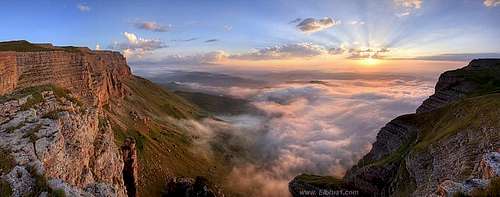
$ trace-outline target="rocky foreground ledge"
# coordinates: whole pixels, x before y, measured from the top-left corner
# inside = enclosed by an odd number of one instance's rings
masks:
[[[457,195],[476,196],[498,196],[500,190],[500,59],[482,59],[473,60],[467,67],[443,73],[440,77],[435,89],[435,93],[418,108],[416,113],[401,116],[391,121],[380,130],[370,152],[348,171],[342,179],[336,179],[332,177],[324,177],[308,175],[302,175],[297,177],[289,183],[289,189],[293,196],[317,196],[318,191],[322,190],[345,191],[359,191],[355,196],[366,194],[372,196],[453,196]],[[316,195],[308,195],[303,191],[315,191]]]

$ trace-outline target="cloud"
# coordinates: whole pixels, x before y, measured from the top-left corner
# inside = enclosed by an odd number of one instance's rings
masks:
[[[137,22],[133,25],[137,28],[140,29],[147,30],[155,32],[166,32],[170,30],[171,29],[171,25],[165,26],[163,26],[155,22],[148,21],[144,21],[142,22]]]
[[[360,21],[354,20],[355,21],[351,21],[347,24],[354,25],[363,25],[366,23],[364,21]]]
[[[297,23],[303,20],[301,18],[297,18],[293,20],[288,23],[291,24]]]
[[[337,48],[332,48],[328,49],[328,53],[332,55],[337,55],[342,54],[347,51],[343,48],[341,47]]]
[[[170,41],[177,42],[189,42],[194,41],[200,39],[198,38],[190,38],[186,39],[175,39]]]
[[[311,43],[295,43],[293,44],[287,44],[274,46],[261,49],[256,49],[245,53],[233,54],[229,54],[223,51],[214,51],[202,54],[188,55],[171,55],[165,56],[159,60],[149,61],[134,61],[135,63],[142,64],[151,64],[155,65],[160,64],[182,64],[184,63],[193,65],[197,63],[204,64],[208,63],[213,64],[227,59],[238,60],[274,60],[292,58],[311,58],[323,55],[341,55],[346,53],[348,51],[343,47],[336,47],[328,48],[324,46]],[[219,41],[217,38],[204,41],[206,43],[210,43]],[[172,40],[175,41],[191,41],[195,39],[189,39],[187,40]],[[127,44],[117,44],[117,46],[126,45],[123,47],[128,48]],[[112,47],[116,49],[121,47]],[[381,55],[377,55],[374,57],[378,57]]]
[[[226,52],[222,51],[211,51],[213,52],[201,53],[203,54],[188,55],[182,56],[184,55],[170,55],[163,57],[159,60],[153,61],[135,61],[134,64],[140,64],[147,65],[145,64],[158,65],[176,65],[180,64],[187,65],[212,64],[216,64],[227,59],[229,55]]]
[[[410,14],[414,12],[414,10],[420,9],[422,6],[423,0],[393,0],[396,6],[400,9],[400,13],[396,14],[399,17],[409,16]]]
[[[373,49],[369,48],[367,49],[351,49],[349,50],[350,56],[347,58],[352,59],[364,59],[368,58],[379,59],[384,59],[386,55],[386,54],[390,52],[390,50],[386,48],[377,49]]]
[[[236,59],[257,60],[277,59],[292,58],[303,58],[312,57],[328,53],[328,49],[322,46],[310,43],[298,43],[294,44],[287,44],[283,45],[264,48],[253,52],[242,54],[233,55],[230,57]]]
[[[422,0],[394,0],[394,3],[398,6],[405,8],[413,9],[417,9],[421,8],[422,2]]]
[[[216,42],[220,41],[217,39],[211,39],[203,41],[206,43]]]
[[[224,30],[227,32],[231,31],[233,28],[232,26],[228,25],[224,25]]]
[[[412,58],[411,59],[421,60],[440,61],[470,61],[474,59],[487,58],[500,58],[500,53],[461,53],[459,54],[442,54],[430,56],[423,56]]]
[[[161,40],[151,39],[147,39],[138,37],[136,34],[127,32],[122,33],[126,39],[126,42],[116,42],[112,45],[109,47],[115,50],[119,50],[123,52],[126,57],[135,57],[144,55],[146,53],[156,50],[156,49],[165,48],[166,46]]]
[[[85,3],[79,3],[81,4],[77,4],[77,8],[82,12],[87,12],[91,10],[90,6],[89,6]]]
[[[391,119],[401,114],[413,112],[420,103],[433,92],[432,82],[426,81],[399,79],[376,79],[370,80],[352,79],[350,80],[326,80],[322,82],[329,85],[313,83],[280,83],[256,89],[245,98],[265,113],[260,117],[245,115],[217,117],[234,126],[235,134],[244,139],[241,149],[249,152],[250,162],[243,162],[233,168],[228,178],[229,188],[251,196],[273,196],[288,195],[287,183],[295,176],[304,172],[325,175],[341,176],[365,154],[369,151],[379,129]],[[236,96],[243,95],[239,92],[227,90],[223,92]]]
[[[334,26],[340,24],[340,21],[334,21],[332,18],[326,17],[322,19],[307,18],[303,20],[298,24],[295,26],[301,31],[307,33],[312,33],[320,31]]]
[[[500,5],[500,0],[484,0],[483,4],[488,7],[495,7]]]

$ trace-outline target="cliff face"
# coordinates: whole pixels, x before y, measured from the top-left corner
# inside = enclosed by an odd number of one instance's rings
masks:
[[[108,196],[125,196],[126,193],[122,177],[123,161],[113,141],[113,133],[105,123],[99,121],[99,111],[94,108],[86,108],[61,95],[56,96],[52,88],[46,89],[23,95],[18,99],[14,99],[0,104],[0,148],[14,158],[12,162],[14,168],[2,169],[2,176],[11,186],[14,196],[39,195],[45,192],[51,192],[57,190],[65,191],[67,195]],[[18,174],[24,174],[20,178]]]
[[[500,76],[496,75],[497,72],[500,68],[500,61],[496,59],[481,59],[472,61],[469,65],[463,68],[452,71],[448,71],[440,75],[439,79],[435,87],[435,93],[425,100],[422,105],[417,108],[416,112],[418,113],[430,111],[444,106],[474,93],[481,94],[481,91],[490,91],[496,87],[500,86],[499,81]]]
[[[202,176],[218,185],[225,172],[220,160],[212,160],[192,150],[196,137],[181,124],[201,116],[198,108],[174,94],[144,79],[132,75],[124,57],[115,52],[103,51],[92,51],[86,48],[66,47],[58,47],[47,44],[32,44],[25,41],[0,42],[0,196],[32,196],[57,195],[64,193],[69,196],[160,196],[166,188],[167,181],[174,177],[193,177]]]
[[[56,49],[52,50],[47,50],[24,52],[0,51],[0,79],[2,79],[0,85],[0,95],[9,93],[16,89],[22,89],[35,86],[51,84],[64,88],[79,96],[83,102],[93,105],[103,105],[110,97],[119,96],[123,96],[122,81],[127,78],[131,77],[130,68],[127,66],[125,58],[118,52],[105,51],[92,51],[86,48]]]
[[[124,162],[121,153],[116,145],[110,122],[103,118],[105,114],[102,107],[114,99],[121,99],[125,94],[124,81],[133,78],[124,58],[119,53],[104,51],[91,51],[85,48],[64,48],[47,45],[35,45],[21,41],[0,45],[0,149],[7,160],[2,160],[0,172],[0,183],[2,184],[1,195],[24,196],[64,193],[70,196],[126,196],[127,192],[123,177]],[[11,52],[9,46],[21,46],[24,48],[14,47]],[[19,49],[30,49],[25,51]]]
[[[500,94],[496,93],[500,90],[500,60],[496,59],[473,60],[469,65],[463,68],[442,73],[436,86],[435,94],[429,97],[417,110],[416,114],[403,115],[390,122],[379,131],[376,142],[372,145],[372,150],[347,172],[343,179],[343,184],[353,186],[358,190],[378,196],[452,196],[458,193],[470,194],[487,187],[490,181],[499,176],[500,166],[500,119]],[[295,193],[304,189],[303,187],[292,187],[297,180],[290,182],[290,190]]]

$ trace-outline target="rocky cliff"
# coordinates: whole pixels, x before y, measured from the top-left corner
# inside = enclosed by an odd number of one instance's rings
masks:
[[[67,47],[54,47],[50,45],[38,45],[29,43],[25,41],[15,41],[0,44],[0,95],[6,94],[18,89],[51,84],[68,90],[77,95],[82,101],[92,105],[103,105],[110,97],[119,96],[123,96],[122,81],[132,76],[129,68],[124,57],[119,52],[105,51],[92,51],[87,48]],[[23,47],[29,49],[28,51],[20,50],[19,47]]]
[[[424,101],[415,114],[403,115],[393,120],[380,130],[370,152],[346,173],[341,184],[356,188],[354,190],[378,196],[451,196],[460,194],[473,195],[490,191],[489,185],[498,185],[498,178],[500,170],[500,118],[500,71],[500,60],[496,59],[473,60],[467,67],[443,73],[440,77],[434,94]],[[307,180],[303,180],[299,176],[290,183],[290,190],[294,196],[301,191],[307,190],[307,187],[297,186],[299,181],[303,185],[312,185]],[[316,186],[316,189],[323,189],[327,187]],[[324,182],[329,177],[322,177]]]
[[[34,44],[24,41],[0,42],[0,196],[102,196],[160,196],[167,188],[169,181],[178,177],[206,177],[210,183],[220,184],[226,172],[219,161],[208,158],[202,153],[193,151],[194,141],[198,137],[188,130],[192,120],[201,117],[199,109],[192,104],[172,93],[144,79],[132,75],[124,57],[117,52],[105,51],[92,51],[87,48],[73,47],[60,47],[49,44]]]
[[[122,98],[125,94],[122,82],[132,77],[130,70],[126,63],[125,58],[118,53],[107,51],[92,51],[86,48],[64,47],[55,47],[51,45],[37,45],[22,41],[0,43],[0,148],[5,158],[12,158],[4,161],[0,172],[2,185],[2,196],[9,193],[15,196],[33,196],[62,193],[71,196],[127,196],[127,191],[124,184],[123,173],[124,163],[121,153],[115,144],[114,135],[109,123],[101,118],[105,115],[102,107],[113,97]]]

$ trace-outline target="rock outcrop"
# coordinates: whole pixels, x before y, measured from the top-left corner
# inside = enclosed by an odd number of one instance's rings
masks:
[[[127,188],[128,194],[129,197],[139,196],[137,192],[138,182],[138,168],[137,153],[135,141],[133,138],[129,138],[125,139],[124,143],[121,148],[122,153],[124,162],[123,176],[126,188]]]
[[[48,90],[27,95],[23,97],[0,104],[0,148],[9,153],[15,160],[15,167],[1,177],[11,184],[14,196],[38,195],[37,191],[63,190],[67,195],[94,196],[125,196],[126,192],[122,178],[123,160],[113,141],[113,134],[109,127],[99,126],[99,112],[94,108],[87,108],[79,105],[64,97],[57,97],[52,90]],[[35,103],[35,97],[41,97]]]
[[[124,57],[117,52],[105,51],[92,51],[87,48],[65,47],[56,47],[49,44],[33,44],[23,41],[0,43],[0,149],[13,158],[13,167],[0,170],[0,181],[7,182],[13,196],[41,196],[59,193],[63,193],[69,196],[127,196],[127,188],[124,181],[124,167],[131,167],[124,164],[122,153],[115,143],[114,134],[108,121],[104,117],[103,106],[112,100],[117,101],[125,95],[124,81],[130,79],[132,75]],[[125,159],[135,158],[135,150],[126,153]],[[133,176],[137,177],[137,169],[136,160],[133,160]]]
[[[192,197],[224,197],[221,191],[213,187],[209,184],[207,179],[203,177],[196,177],[196,179],[184,177],[174,177],[169,180],[167,184],[164,192],[162,196],[167,197],[173,196]]]
[[[406,152],[409,145],[415,140],[417,133],[417,128],[412,123],[413,115],[406,115],[397,118],[385,125],[379,132],[370,152],[361,159],[356,166],[349,170],[344,178],[346,182],[350,183],[363,191],[371,193],[387,193],[388,186],[399,169],[400,163],[396,158]]]
[[[416,112],[419,113],[431,111],[444,106],[448,104],[459,100],[476,91],[483,89],[482,84],[483,80],[491,80],[495,83],[498,83],[498,76],[493,76],[493,72],[488,74],[488,72],[500,69],[500,59],[477,59],[479,60],[474,60],[467,66],[463,68],[451,71],[448,71],[440,75],[439,79],[435,87],[435,93],[425,100],[422,105],[417,108]]]

